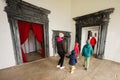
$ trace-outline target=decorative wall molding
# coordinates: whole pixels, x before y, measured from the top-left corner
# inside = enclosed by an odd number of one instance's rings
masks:
[[[6,0],[7,6],[5,8],[6,13],[7,11],[8,16],[14,16],[14,18],[15,18],[28,21],[28,22],[32,22],[31,21],[33,22],[40,23],[46,23],[46,20],[48,23],[48,14],[51,12],[49,10],[39,7],[33,5],[29,3],[25,2],[21,0]]]

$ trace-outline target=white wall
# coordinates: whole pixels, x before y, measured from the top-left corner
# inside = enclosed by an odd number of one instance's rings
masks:
[[[15,59],[13,50],[13,46],[12,41],[10,29],[8,22],[7,16],[5,11],[4,10],[5,4],[5,0],[0,0],[0,69],[15,65]]]
[[[69,0],[23,0],[37,6],[50,10],[52,12],[48,15],[49,19],[49,41],[50,51],[50,55],[53,56],[53,52],[52,41],[52,30],[56,30],[67,31],[73,32],[71,33],[72,37],[73,38],[71,38],[73,42],[74,42],[73,31],[74,31],[74,27],[71,27],[71,21],[72,23],[71,14],[71,1]],[[72,47],[73,45],[74,43],[72,43]]]
[[[84,15],[96,12],[102,10],[110,8],[115,8],[114,14],[113,12],[110,17],[110,19],[111,17],[110,22],[108,26],[107,39],[106,41],[105,54],[104,58],[110,60],[117,61],[115,62],[120,62],[120,35],[119,37],[120,31],[120,21],[119,23],[120,19],[120,0],[89,0],[91,1],[85,0],[72,0],[72,17],[75,17]]]
[[[73,34],[74,30],[74,27],[71,27],[72,22],[71,15],[71,1],[69,0],[23,0],[39,7],[41,7],[49,10],[52,12],[48,15],[49,19],[49,40],[50,52],[50,56],[53,56],[52,39],[52,30],[56,30],[67,31],[71,32],[72,38],[71,37],[72,41],[72,45],[74,45],[74,36],[73,38],[74,32]],[[15,65],[15,59],[14,54],[12,41],[11,34],[8,21],[7,18],[6,12],[3,11],[5,6],[6,5],[5,0],[0,0],[0,41],[1,39],[0,44],[0,52],[1,50],[0,57],[0,69]]]

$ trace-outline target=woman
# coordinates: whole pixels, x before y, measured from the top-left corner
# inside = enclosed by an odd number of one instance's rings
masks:
[[[65,52],[66,54],[64,41],[63,39],[64,35],[63,33],[59,33],[59,37],[55,40],[57,40],[57,51],[60,57],[57,67],[58,68],[62,69],[65,68],[64,65],[63,67]]]

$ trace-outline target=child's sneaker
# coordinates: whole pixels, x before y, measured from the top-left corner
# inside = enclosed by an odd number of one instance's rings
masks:
[[[64,69],[65,67],[66,66],[62,66],[61,68],[60,66],[60,69]]]
[[[73,72],[75,71],[71,71],[71,74],[75,73]]]
[[[85,68],[86,71],[89,69]]]

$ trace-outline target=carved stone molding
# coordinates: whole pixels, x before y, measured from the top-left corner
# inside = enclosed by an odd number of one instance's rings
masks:
[[[82,27],[98,26],[100,27],[99,33],[100,32],[98,45],[99,45],[97,49],[97,53],[98,51],[97,56],[98,58],[102,59],[104,56],[105,43],[106,41],[107,29],[110,17],[109,19],[109,17],[112,12],[113,14],[114,8],[108,8],[110,9],[103,10],[93,13],[86,15],[73,18],[73,19],[76,23],[76,42],[79,42],[80,45],[79,46],[81,50],[81,41]]]
[[[19,34],[18,27],[18,23],[17,25],[18,20],[29,22],[34,23],[41,24],[43,25],[44,39],[44,45],[45,53],[45,57],[49,56],[49,27],[48,22],[49,24],[48,15],[50,12],[49,10],[39,7],[33,5],[24,1],[20,0],[6,0],[7,6],[6,5],[5,10],[7,13],[9,22],[12,36],[14,49],[16,61],[17,64],[21,64],[22,62],[22,58],[20,44]]]
[[[74,22],[75,20],[77,24],[78,23],[81,24],[79,25],[83,27],[90,26],[101,25],[101,23],[105,20],[109,20],[109,16],[114,10],[114,8],[111,8],[104,10],[94,13],[82,16],[73,18]]]
[[[26,21],[34,21],[35,23],[35,20],[38,24],[40,22],[41,23],[45,23],[47,21],[48,23],[48,15],[50,12],[50,11],[40,7],[38,7],[28,3],[21,0],[6,0],[7,6],[5,8],[6,13],[7,11],[8,16],[14,16],[14,18],[19,18],[17,19],[25,20],[26,18]]]

